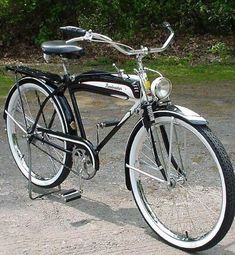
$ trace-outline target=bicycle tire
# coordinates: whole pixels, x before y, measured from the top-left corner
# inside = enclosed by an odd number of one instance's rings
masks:
[[[231,226],[234,218],[235,204],[235,182],[233,168],[224,147],[218,139],[206,125],[194,125],[186,121],[175,116],[162,116],[156,118],[155,123],[152,128],[154,132],[154,142],[157,152],[158,159],[160,159],[162,166],[167,172],[170,182],[165,182],[160,171],[161,166],[157,165],[155,159],[149,134],[140,122],[136,127],[135,135],[132,141],[129,157],[129,165],[148,174],[163,180],[162,183],[142,173],[130,168],[129,172],[131,188],[135,201],[140,212],[153,231],[171,245],[187,251],[198,251],[210,248],[217,244],[226,234]],[[171,141],[171,149],[165,144],[166,137],[162,137],[163,133],[160,130],[163,126],[166,131],[168,140]]]
[[[22,174],[29,180],[29,152],[27,148],[27,134],[23,131],[32,126],[34,122],[40,107],[45,98],[53,91],[53,87],[47,86],[42,82],[36,79],[27,79],[23,79],[19,81],[20,96],[19,91],[16,86],[12,89],[8,103],[7,108],[8,113],[6,119],[6,126],[9,144],[11,152],[16,163]],[[31,149],[31,160],[32,164],[31,181],[34,185],[44,188],[52,188],[62,183],[69,174],[69,170],[72,165],[72,161],[71,154],[57,149],[56,148],[35,139],[30,143]],[[50,130],[59,131],[65,133],[69,133],[69,121],[67,115],[65,114],[59,97],[53,96],[48,101],[39,119],[38,126],[46,128],[50,125]],[[62,142],[54,138],[53,143],[61,146],[67,151],[71,151],[71,146],[67,141]],[[53,140],[48,136],[41,135],[41,138],[51,141]],[[23,103],[23,107],[21,107],[21,100]],[[37,133],[37,128],[35,132]]]

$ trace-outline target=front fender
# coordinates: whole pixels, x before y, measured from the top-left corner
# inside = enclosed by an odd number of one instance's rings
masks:
[[[170,105],[166,107],[166,108],[155,111],[154,114],[155,118],[157,118],[163,116],[170,116],[179,118],[185,121],[194,125],[206,125],[207,123],[206,119],[205,119],[198,114],[187,108],[181,106],[175,105]],[[129,168],[127,166],[126,168],[126,164],[129,164],[129,159],[131,147],[133,142],[134,138],[139,130],[142,126],[143,125],[142,118],[136,123],[136,124],[131,133],[128,140],[126,148],[125,158],[125,174],[126,186],[128,190],[132,190],[130,180]]]
[[[188,122],[195,125],[205,125],[207,124],[207,120],[195,112],[185,107],[176,105],[168,105],[166,108],[158,110],[154,112],[155,116],[156,117],[165,115],[168,116],[175,116]]]

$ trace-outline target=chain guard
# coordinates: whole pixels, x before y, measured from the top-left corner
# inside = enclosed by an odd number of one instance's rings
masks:
[[[80,141],[79,144],[76,144],[73,149],[72,153],[73,159],[73,168],[77,174],[81,176],[81,178],[85,180],[89,180],[93,178],[96,174],[96,173],[99,168],[99,161],[98,154],[90,143],[84,140],[85,141]]]

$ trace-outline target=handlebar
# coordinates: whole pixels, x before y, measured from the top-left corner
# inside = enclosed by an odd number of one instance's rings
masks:
[[[149,51],[151,53],[156,53],[164,51],[169,45],[173,39],[174,35],[174,33],[173,29],[172,29],[170,24],[168,22],[164,22],[163,25],[166,28],[170,31],[170,35],[169,36],[161,48],[150,48]]]
[[[86,34],[86,30],[83,29],[78,27],[72,26],[66,26],[64,27],[60,27],[60,30],[65,34],[77,36],[84,36]]]
[[[163,26],[166,28],[170,31],[170,35],[169,36],[161,48],[151,48],[143,47],[140,49],[134,49],[131,47],[114,41],[110,38],[104,35],[96,33],[93,33],[91,30],[87,31],[83,29],[78,27],[70,26],[60,27],[60,31],[61,30],[66,34],[77,36],[77,37],[71,39],[66,41],[67,44],[80,41],[89,41],[94,42],[105,43],[109,44],[115,48],[122,53],[129,56],[138,55],[146,55],[150,53],[158,53],[163,51],[168,47],[172,40],[174,36],[174,32],[169,23],[164,21]]]

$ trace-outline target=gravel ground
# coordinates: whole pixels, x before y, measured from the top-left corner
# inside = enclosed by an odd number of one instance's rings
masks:
[[[155,235],[142,218],[136,207],[131,194],[125,187],[124,170],[124,154],[126,142],[134,122],[129,122],[110,142],[101,153],[101,168],[93,180],[84,183],[84,192],[81,199],[66,203],[57,195],[50,195],[33,201],[29,199],[27,192],[27,183],[15,165],[9,150],[4,130],[5,124],[2,118],[0,118],[0,216],[0,255],[29,254],[46,254],[50,255],[65,254],[75,255],[96,254],[187,254],[184,252],[176,249],[166,244]],[[183,85],[175,87],[172,97],[174,102],[192,109],[207,118],[212,129],[222,141],[235,167],[235,109],[234,82],[222,82],[189,86]],[[128,107],[126,102],[116,100],[114,105],[112,98],[100,98],[81,95],[80,100],[84,114],[89,136],[92,140],[97,135],[93,132],[97,119],[108,120],[123,114]],[[196,254],[235,254],[235,224],[223,240],[214,248]],[[76,188],[78,181],[75,176],[70,175],[62,186],[63,189]],[[3,105],[2,101],[0,113],[2,117]],[[95,113],[91,115],[91,104]],[[105,135],[103,130],[101,136]]]

